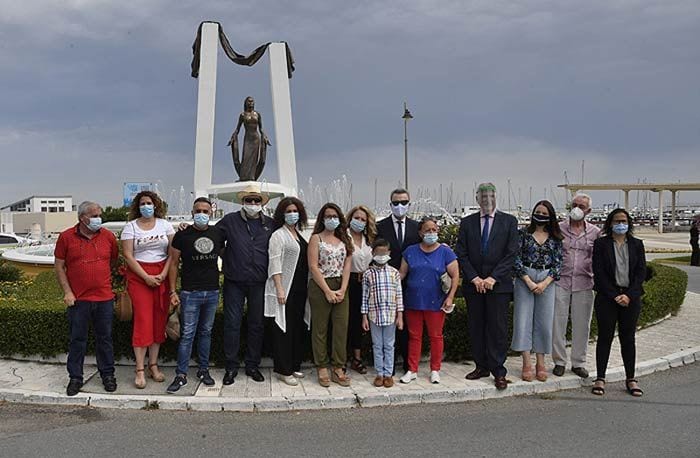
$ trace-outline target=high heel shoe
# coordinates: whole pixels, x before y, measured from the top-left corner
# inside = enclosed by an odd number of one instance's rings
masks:
[[[521,377],[523,381],[530,382],[534,381],[534,376],[532,367],[533,366],[529,365],[527,366],[523,366],[522,371]]]
[[[152,363],[154,364],[149,364],[148,369],[148,376],[154,380],[156,382],[162,382],[166,379],[165,378],[164,374],[159,370],[157,363]]]
[[[547,381],[548,375],[545,366],[538,366],[540,365],[536,366],[536,379],[541,382],[543,382]]]
[[[144,378],[141,380],[139,380],[139,373],[144,373],[144,369],[143,368],[139,369],[135,369],[136,377],[134,381],[134,386],[138,389],[143,389],[146,387],[146,383],[145,376],[141,376]]]

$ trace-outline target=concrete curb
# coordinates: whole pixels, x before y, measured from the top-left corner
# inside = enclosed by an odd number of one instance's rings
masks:
[[[507,397],[549,393],[592,385],[592,378],[581,379],[573,374],[562,377],[551,376],[546,382],[533,382],[513,381],[505,391],[498,391],[491,383],[479,382],[479,386],[474,386],[474,382],[465,382],[465,389],[417,390],[410,392],[388,391],[381,393],[351,393],[339,396],[272,397],[258,398],[214,397],[177,397],[162,395],[117,395],[81,393],[71,398],[61,393],[15,389],[0,389],[0,401],[19,403],[82,406],[123,409],[144,409],[251,412],[268,412],[379,407],[383,406],[414,405],[424,403],[455,403]],[[636,371],[638,376],[648,375],[652,373],[691,364],[700,361],[700,345],[682,351],[638,363]],[[625,379],[624,368],[616,367],[607,372],[606,382],[617,382]]]

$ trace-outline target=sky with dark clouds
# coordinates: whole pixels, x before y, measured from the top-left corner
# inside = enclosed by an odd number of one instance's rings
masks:
[[[530,186],[536,200],[563,182],[565,170],[573,183],[580,180],[582,159],[587,182],[700,181],[700,3],[695,0],[680,1],[592,0],[584,2],[554,0],[360,1],[163,1],[35,0],[23,2],[0,0],[0,93],[3,99],[0,114],[0,204],[34,194],[72,194],[76,201],[90,199],[109,204],[119,204],[123,181],[156,181],[166,198],[181,187],[192,190],[197,81],[190,77],[191,46],[200,20],[220,20],[235,50],[246,54],[263,42],[283,40],[289,42],[298,67],[290,84],[299,181],[304,187],[310,177],[323,188],[344,175],[352,184],[354,201],[373,204],[376,178],[380,204],[403,177],[403,100],[415,117],[409,124],[410,184],[414,195],[453,191],[453,205],[471,197],[474,182],[494,181],[502,191],[510,178],[514,199],[528,205]],[[236,179],[226,144],[246,95],[253,95],[272,139],[273,129],[267,58],[251,68],[235,65],[219,55],[215,142],[215,182],[230,182]],[[274,144],[264,178],[277,181]],[[619,193],[594,193],[598,203],[617,201]],[[700,193],[685,193],[680,201],[700,202]],[[563,192],[555,191],[561,205]]]

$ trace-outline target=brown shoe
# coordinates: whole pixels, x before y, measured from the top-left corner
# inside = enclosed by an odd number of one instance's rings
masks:
[[[147,373],[149,377],[155,381],[156,382],[162,382],[166,379],[165,378],[164,374],[159,370],[157,363],[152,363],[154,364],[149,364]]]
[[[505,376],[501,376],[499,377],[495,377],[495,386],[497,390],[504,390],[506,389],[508,384],[507,380]]]
[[[331,383],[330,380],[329,376],[328,369],[324,367],[319,367],[317,370],[318,380],[319,384],[324,387],[329,387]]]
[[[383,386],[386,388],[390,388],[394,386],[394,382],[393,377],[389,376],[390,377],[384,377],[383,382]]]
[[[477,367],[476,369],[466,375],[465,378],[468,380],[477,380],[481,378],[487,377],[490,375],[489,371],[482,369]]]
[[[382,387],[384,383],[384,378],[381,376],[377,375],[374,380],[372,384],[376,387]]]
[[[344,387],[350,386],[350,379],[346,374],[343,368],[334,368],[331,373],[331,381],[340,385]]]

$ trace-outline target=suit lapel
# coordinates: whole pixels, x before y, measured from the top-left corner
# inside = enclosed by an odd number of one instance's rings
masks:
[[[389,235],[388,240],[391,246],[397,246],[401,248],[398,242],[393,222],[393,220],[390,216],[384,220],[385,226],[385,230]]]

